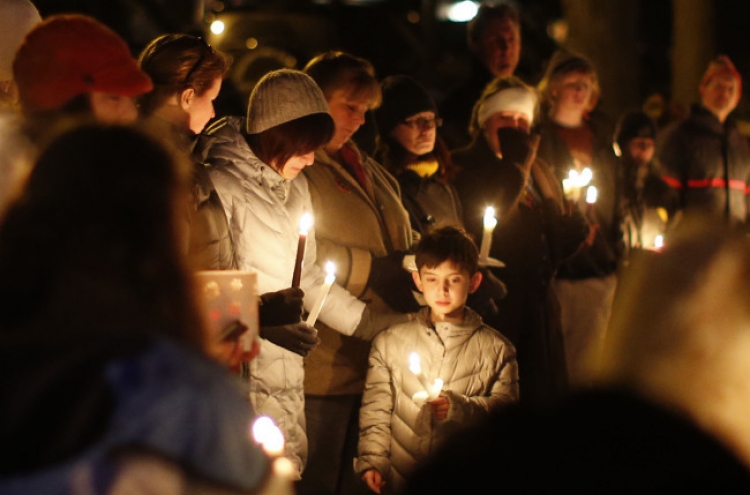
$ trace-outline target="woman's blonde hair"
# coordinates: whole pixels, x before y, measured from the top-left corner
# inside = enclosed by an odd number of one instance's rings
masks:
[[[537,86],[537,89],[541,95],[543,100],[543,106],[545,110],[550,110],[554,108],[556,103],[555,98],[555,94],[559,88],[560,83],[564,76],[574,73],[579,73],[591,77],[592,89],[592,93],[586,111],[589,112],[595,108],[599,100],[600,92],[600,88],[597,73],[593,64],[589,59],[582,55],[567,51],[559,50],[554,53],[549,62],[544,76]]]

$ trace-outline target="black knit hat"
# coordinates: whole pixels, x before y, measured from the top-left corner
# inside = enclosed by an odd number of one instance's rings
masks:
[[[657,128],[653,120],[643,111],[637,110],[625,113],[619,120],[616,129],[614,139],[620,149],[624,149],[630,140],[637,137],[645,138],[656,139]]]
[[[375,116],[379,132],[383,135],[389,134],[399,123],[412,116],[422,112],[429,111],[437,113],[436,105],[424,87],[412,77],[404,75],[388,76],[381,84],[382,92],[382,103],[375,111]]]

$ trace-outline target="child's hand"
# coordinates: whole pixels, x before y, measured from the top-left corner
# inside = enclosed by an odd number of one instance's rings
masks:
[[[432,401],[428,402],[436,419],[441,420],[446,419],[450,408],[450,403],[447,397],[441,395]]]
[[[382,476],[380,472],[375,469],[369,469],[362,474],[362,479],[367,485],[370,490],[378,494],[381,494],[381,489],[385,484]]]

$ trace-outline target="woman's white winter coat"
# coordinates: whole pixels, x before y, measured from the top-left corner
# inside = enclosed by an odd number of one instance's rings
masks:
[[[290,288],[298,245],[300,217],[306,212],[313,212],[306,179],[301,175],[291,181],[283,179],[274,169],[257,158],[243,137],[244,118],[229,117],[219,121],[207,131],[216,138],[208,154],[209,173],[226,213],[234,249],[234,268],[257,271],[258,294]],[[286,454],[298,467],[301,474],[307,458],[307,441],[305,431],[303,380],[304,376],[303,357],[261,339],[261,352],[250,364],[249,396],[256,413],[272,416],[286,437]],[[351,335],[359,323],[365,304],[334,283],[319,316],[321,321],[347,335]],[[324,283],[325,273],[317,264],[314,226],[308,233],[300,286],[305,292],[304,306],[309,312]]]

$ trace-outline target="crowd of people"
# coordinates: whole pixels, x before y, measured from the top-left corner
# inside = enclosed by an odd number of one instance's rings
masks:
[[[742,77],[726,55],[711,61],[698,87],[700,96],[689,116],[660,135],[655,122],[639,108],[611,118],[597,107],[600,91],[595,65],[583,54],[559,49],[536,86],[514,75],[522,51],[519,12],[509,4],[484,4],[467,28],[474,69],[468,80],[438,102],[428,84],[404,73],[381,78],[371,62],[352,53],[328,50],[300,68],[268,71],[253,88],[244,115],[216,115],[215,108],[230,61],[199,37],[184,33],[164,33],[135,55],[118,33],[81,13],[41,17],[30,0],[0,0],[0,370],[0,494],[285,493],[340,495],[474,492],[499,480],[507,491],[538,493],[560,491],[633,493],[702,487],[750,492],[749,393],[745,384],[750,275],[750,146],[731,115],[741,98]],[[194,274],[213,270],[253,272],[257,283],[257,323],[237,318],[219,330],[208,323]],[[251,424],[262,415],[272,418],[283,436],[283,446],[271,452],[250,436]],[[369,114],[378,131],[372,154],[355,138]],[[335,283],[323,267],[333,262]]]

